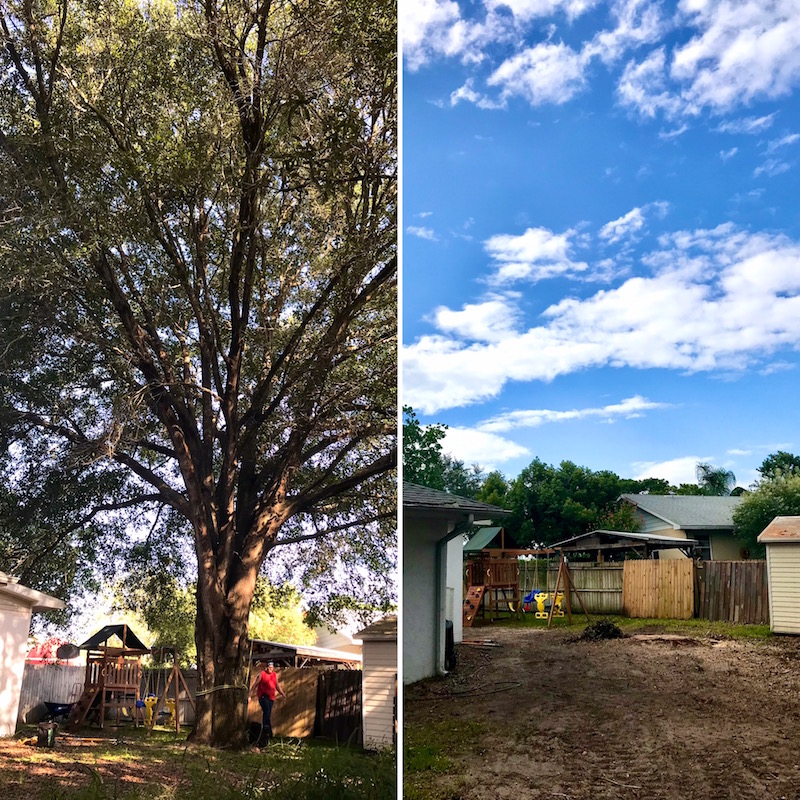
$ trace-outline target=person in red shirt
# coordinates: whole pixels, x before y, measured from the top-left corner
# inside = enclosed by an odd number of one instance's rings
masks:
[[[280,684],[278,676],[274,669],[274,665],[271,660],[261,672],[257,684],[257,696],[259,704],[262,710],[262,737],[265,732],[269,739],[273,736],[271,725],[271,716],[272,708],[277,695],[284,698],[287,697]]]

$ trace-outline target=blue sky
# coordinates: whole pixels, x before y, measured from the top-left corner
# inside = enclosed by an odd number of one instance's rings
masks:
[[[594,469],[611,469],[624,477],[659,476],[676,483],[693,481],[698,460],[732,469],[743,487],[751,483],[764,456],[779,449],[800,452],[798,377],[800,332],[800,10],[795,0],[683,0],[676,2],[573,0],[401,0],[400,13],[404,60],[403,121],[403,397],[423,421],[449,425],[445,446],[455,457],[514,476],[535,457],[554,464],[566,459]]]

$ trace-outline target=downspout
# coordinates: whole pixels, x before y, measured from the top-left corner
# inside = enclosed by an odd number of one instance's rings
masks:
[[[474,521],[474,514],[469,514],[464,521],[459,523],[442,539],[437,543],[436,556],[437,587],[436,606],[436,675],[442,675],[447,674],[444,668],[445,654],[445,628],[447,587],[446,583],[447,545],[451,540],[471,529]]]

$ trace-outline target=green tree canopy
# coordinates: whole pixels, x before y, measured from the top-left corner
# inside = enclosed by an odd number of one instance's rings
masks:
[[[21,518],[34,546],[23,549],[3,525],[12,557],[43,574],[36,552],[67,550],[85,538],[110,561],[139,521],[150,539],[178,533],[192,544],[197,579],[195,632],[200,688],[194,739],[212,743],[241,743],[245,696],[214,687],[242,685],[247,668],[247,622],[259,571],[278,548],[292,548],[288,564],[300,582],[358,594],[377,603],[393,594],[396,436],[396,6],[382,0],[178,3],[131,0],[0,0],[0,467],[7,492],[2,508]],[[74,568],[65,572],[64,589],[81,571]]]
[[[800,475],[789,474],[769,481],[762,481],[756,489],[743,495],[742,501],[733,513],[735,534],[753,557],[763,558],[765,554],[765,547],[757,543],[757,537],[776,516],[787,516],[800,515]]]
[[[700,489],[700,493],[704,495],[721,496],[729,496],[736,483],[735,476],[733,472],[722,467],[716,467],[707,463],[698,463],[696,467],[697,482]]]
[[[421,425],[412,407],[407,406],[403,408],[403,478],[413,483],[465,497],[475,499],[481,488],[484,478],[483,469],[478,465],[466,466],[464,462],[443,452],[441,443],[446,434],[447,426],[439,424]]]
[[[784,451],[779,451],[775,453],[768,455],[757,470],[761,476],[761,480],[772,480],[777,478],[800,474],[800,456]]]

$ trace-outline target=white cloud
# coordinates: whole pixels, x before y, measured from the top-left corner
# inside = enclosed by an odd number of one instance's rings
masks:
[[[753,135],[760,133],[769,128],[773,124],[776,113],[760,117],[748,117],[721,123],[716,129],[717,132],[737,134],[743,133]]]
[[[727,150],[720,151],[720,157],[723,162],[727,162],[731,158],[736,155],[738,151],[738,147],[733,147]]]
[[[546,103],[564,104],[583,89],[585,84],[585,63],[580,54],[564,44],[543,43],[520,52],[509,58],[498,67],[487,80],[488,85],[501,88],[501,98],[505,100],[513,96],[521,96],[534,106]]]
[[[752,454],[752,450],[747,450],[739,449],[733,448],[735,449],[730,449],[725,453],[731,456],[748,456]]]
[[[538,427],[544,424],[581,420],[593,418],[611,421],[617,418],[633,418],[642,416],[645,411],[672,407],[668,404],[650,401],[639,394],[616,403],[597,408],[574,409],[566,411],[546,410],[518,410],[501,414],[479,424],[478,428],[483,431],[502,432],[524,427]]]
[[[410,69],[416,69],[437,53],[447,54],[453,50],[454,44],[451,31],[452,27],[461,21],[461,15],[458,3],[451,0],[404,0],[399,9],[400,14],[399,19],[403,45],[403,55]]]
[[[481,108],[489,110],[496,110],[504,108],[506,104],[504,100],[494,100],[489,97],[478,92],[473,88],[474,82],[474,78],[469,78],[464,85],[451,93],[450,98],[450,105],[454,106],[461,102],[469,102],[474,104]]]
[[[474,429],[462,427],[448,427],[442,442],[442,451],[469,465],[477,463],[487,470],[495,468],[496,464],[508,461],[512,459],[530,455],[529,449],[499,435]]]
[[[615,244],[626,238],[631,238],[644,228],[646,215],[653,212],[657,218],[664,219],[669,211],[669,203],[664,201],[657,201],[641,207],[636,207],[619,218],[603,225],[597,235],[609,244]]]
[[[618,0],[611,4],[610,12],[615,21],[615,27],[600,32],[583,47],[582,54],[585,61],[597,57],[606,64],[610,64],[618,60],[626,51],[644,44],[657,42],[666,31],[667,25],[662,18],[659,5],[648,0]]]
[[[442,306],[436,309],[433,315],[434,323],[440,331],[475,341],[496,341],[505,339],[514,331],[519,311],[514,304],[512,296],[494,296],[480,303],[467,304],[458,312]]]
[[[658,137],[662,140],[669,141],[679,137],[689,129],[688,125],[682,124],[681,126],[675,129],[665,131],[663,130],[659,132]]]
[[[601,291],[582,299],[567,298],[545,310],[540,324],[526,329],[514,328],[491,340],[460,339],[444,334],[423,337],[404,349],[404,389],[409,403],[429,414],[446,407],[462,406],[497,396],[508,381],[546,381],[583,369],[613,366],[647,369],[656,368],[693,372],[708,371],[736,374],[748,368],[776,362],[779,352],[795,349],[800,341],[800,243],[783,236],[742,231],[729,223],[709,230],[681,231],[659,238],[659,247],[645,259],[653,274],[648,277],[631,277],[615,288]]]
[[[665,49],[661,47],[653,52],[641,62],[630,61],[626,66],[617,85],[617,94],[621,105],[637,110],[642,115],[652,118],[662,111],[669,118],[676,115],[682,107],[681,99],[670,92],[668,86]]]
[[[772,153],[779,149],[779,148],[794,144],[800,139],[800,134],[796,133],[788,134],[778,139],[772,140],[768,143],[766,153]]]
[[[430,228],[419,226],[407,226],[406,232],[416,237],[427,240],[432,241],[436,240],[435,232]]]
[[[797,6],[795,0],[738,0],[681,0],[678,7],[686,16],[687,22],[699,32],[688,42],[675,50],[671,70],[673,79],[689,84],[683,91],[689,109],[707,107],[722,111],[741,105],[745,105],[758,98],[772,98],[789,94],[800,78],[800,27],[797,23]]]
[[[601,228],[598,235],[609,243],[614,244],[642,229],[644,222],[644,218],[642,213],[642,209],[637,207],[633,209],[618,219],[609,222]]]
[[[485,0],[486,7],[493,11],[502,7],[508,8],[518,20],[527,21],[537,18],[554,15],[562,10],[570,20],[581,15],[598,4],[600,0]]]
[[[770,177],[773,177],[788,171],[792,166],[788,163],[778,159],[770,158],[753,170],[754,177],[764,174]]]
[[[495,272],[490,278],[490,282],[496,284],[505,284],[521,280],[535,282],[561,275],[567,275],[581,272],[587,269],[586,262],[577,262],[572,259],[573,241],[577,235],[577,230],[570,229],[561,234],[557,234],[545,228],[528,228],[523,235],[516,236],[505,234],[496,235],[484,242],[485,249],[494,262]]]
[[[635,472],[634,480],[643,480],[647,478],[659,478],[667,480],[672,486],[677,486],[683,483],[696,484],[696,463],[710,463],[714,458],[706,456],[694,456],[690,455],[659,462],[634,462],[632,466]]]

